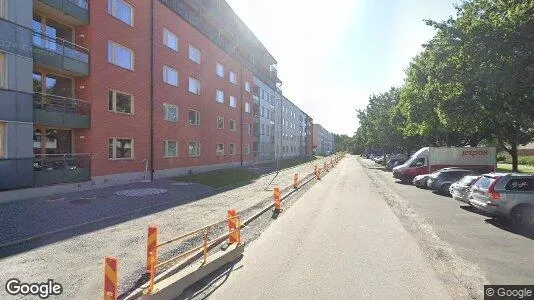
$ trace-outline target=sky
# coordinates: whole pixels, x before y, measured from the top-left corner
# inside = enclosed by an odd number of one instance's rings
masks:
[[[422,50],[422,45],[433,36],[434,30],[423,22],[424,18],[439,21],[455,15],[454,0],[336,0],[322,1],[314,0],[226,0],[230,5],[276,59],[278,63],[278,74],[283,83],[281,88],[285,96],[330,132],[352,136],[357,127],[356,109],[365,108],[371,95],[386,91],[391,87],[401,85],[405,76],[404,72],[412,57]]]

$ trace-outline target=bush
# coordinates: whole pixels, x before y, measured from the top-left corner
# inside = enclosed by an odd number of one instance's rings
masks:
[[[527,165],[534,166],[534,156],[519,156],[518,159],[518,164],[521,165]],[[497,156],[497,160],[499,163],[512,164],[512,160],[511,156],[507,153],[499,153]]]
[[[502,152],[498,154],[497,155],[497,160],[498,162],[509,163],[507,162],[509,159],[511,164],[511,157],[508,153]]]
[[[520,165],[529,165],[534,166],[534,156],[522,156],[521,158],[520,156],[518,160],[519,164]]]

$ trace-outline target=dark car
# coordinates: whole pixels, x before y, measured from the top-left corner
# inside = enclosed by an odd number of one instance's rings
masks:
[[[393,168],[399,165],[401,165],[407,160],[400,158],[396,158],[394,159],[390,159],[386,164],[386,169],[390,171],[392,171]]]
[[[473,175],[477,175],[480,173],[474,170],[464,169],[449,169],[447,170],[442,170],[431,175],[429,177],[427,181],[427,186],[431,189],[435,190],[444,195],[450,195],[450,191],[449,189],[452,184],[465,176]]]

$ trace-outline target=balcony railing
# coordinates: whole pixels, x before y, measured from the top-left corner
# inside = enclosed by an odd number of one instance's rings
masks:
[[[67,0],[67,1],[72,3],[78,6],[79,7],[87,10],[88,8],[88,1],[86,0]]]
[[[69,58],[85,63],[89,63],[89,51],[88,49],[58,37],[51,37],[41,33],[37,32],[33,32],[33,45],[39,48],[44,49]]]
[[[35,155],[33,165],[34,173],[34,185],[38,186],[85,181],[89,181],[91,178],[91,158],[90,154],[57,154],[52,155]]]
[[[48,125],[72,128],[90,128],[91,103],[76,99],[53,95],[39,93],[35,93],[33,98],[34,116],[34,122],[38,124],[44,124]]]
[[[89,24],[89,6],[87,0],[38,0],[35,8],[39,11],[45,12],[46,14],[50,13],[50,8],[51,8],[60,12],[53,15],[57,20],[70,26],[79,26]]]

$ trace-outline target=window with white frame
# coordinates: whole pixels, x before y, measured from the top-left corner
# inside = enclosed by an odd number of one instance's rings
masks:
[[[230,104],[229,102],[230,107],[236,108],[237,106],[237,104],[236,97],[232,96],[230,96]]]
[[[229,130],[232,131],[236,131],[236,121],[231,119],[229,121]]]
[[[251,127],[249,123],[244,123],[244,131],[246,134],[250,134],[251,130]]]
[[[189,59],[199,64],[201,63],[201,51],[193,46],[191,45],[189,45]]]
[[[174,140],[167,140],[164,142],[165,150],[164,157],[167,158],[171,158],[178,157],[178,141]]]
[[[245,144],[244,147],[244,154],[248,156],[249,154],[250,156],[250,144]]]
[[[133,114],[133,95],[113,90],[109,90],[108,95],[108,110],[113,112],[127,114]]]
[[[189,119],[188,121],[190,125],[200,125],[200,113],[199,111],[190,109],[188,115],[189,115]]]
[[[194,93],[192,94],[200,95],[200,92],[201,84],[199,80],[192,77],[189,77],[189,92]]]
[[[164,27],[163,32],[163,39],[164,45],[165,45],[169,48],[177,52],[179,51],[179,40],[178,36],[168,29]]]
[[[216,101],[220,103],[224,103],[224,92],[221,90],[217,89],[216,92]]]
[[[108,41],[108,62],[117,66],[130,70],[134,70],[134,54],[133,50],[111,41]]]
[[[247,80],[245,83],[245,90],[248,92],[250,92],[250,84]]]
[[[224,154],[224,144],[220,143],[217,143],[216,146],[216,155],[219,156],[223,156]]]
[[[237,76],[235,72],[231,71],[230,70],[229,77],[229,81],[234,84],[237,84]]]
[[[109,148],[108,157],[110,159],[117,159],[115,160],[124,159],[130,159],[134,158],[134,140],[130,138],[110,138],[108,141],[108,150]]]
[[[188,144],[188,153],[189,157],[199,157],[200,155],[200,142],[198,141],[190,141]]]
[[[221,130],[224,129],[224,117],[220,116],[218,116],[217,119],[217,128]]]
[[[251,113],[251,107],[249,102],[245,102],[245,112],[247,113]]]
[[[177,86],[179,85],[179,75],[178,71],[168,66],[164,65],[163,68],[163,81],[168,84],[170,85]]]
[[[222,64],[218,63],[216,65],[216,73],[219,77],[224,78],[225,76],[224,66]]]
[[[230,143],[229,146],[229,155],[236,155],[236,145],[234,143]]]
[[[165,121],[174,122],[178,122],[178,109],[177,105],[165,103],[164,106],[164,117]]]
[[[123,0],[108,0],[108,13],[118,19],[127,24],[131,26],[133,26],[134,22],[134,10],[132,6],[130,4]]]
[[[6,55],[4,52],[0,52],[0,88],[7,88],[7,72]]]
[[[0,159],[5,158],[6,156],[6,142],[5,144],[6,138],[6,127],[4,122],[0,122]]]

